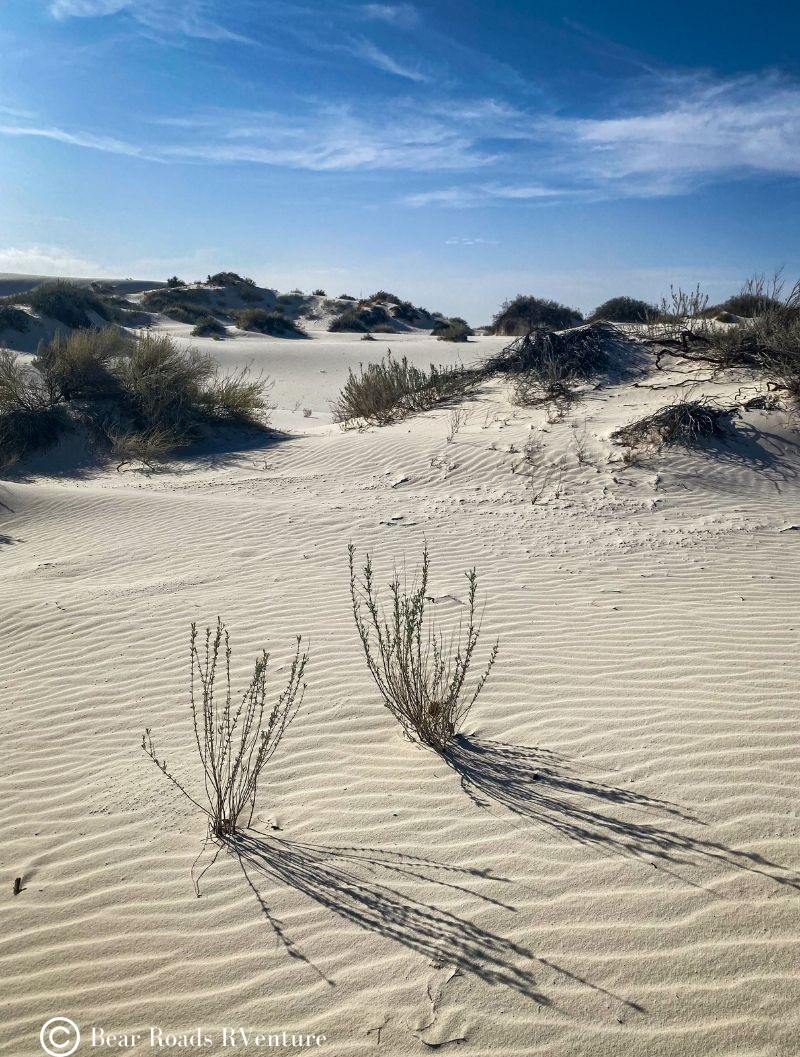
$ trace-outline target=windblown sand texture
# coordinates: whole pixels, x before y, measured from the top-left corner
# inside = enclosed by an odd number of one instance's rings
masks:
[[[291,435],[247,448],[221,445],[160,473],[98,471],[55,454],[19,469],[0,485],[3,926],[1,935],[0,1052],[15,1057],[39,1055],[38,1028],[56,1013],[115,1031],[220,1029],[224,1025],[326,1034],[328,1054],[562,1054],[577,1057],[785,1057],[800,1052],[798,684],[800,675],[800,448],[784,412],[751,412],[736,425],[737,440],[707,452],[666,452],[629,467],[609,437],[614,428],[668,402],[681,389],[651,390],[683,379],[644,361],[631,377],[588,391],[560,422],[510,404],[508,383],[494,380],[466,403],[469,418],[449,443],[447,408],[385,428],[342,433],[328,412],[349,364],[403,351],[420,364],[495,352],[505,341],[486,337],[455,349],[413,334],[362,346],[356,336],[316,334],[308,343],[247,336],[206,346],[228,366],[250,362],[274,376],[275,423]],[[236,684],[244,683],[258,648],[269,645],[280,684],[298,632],[311,641],[305,705],[270,766],[245,857],[221,854],[204,875],[198,900],[189,877],[206,825],[138,748],[143,730],[152,726],[159,750],[195,791],[201,789],[187,702],[189,623],[211,624],[219,614],[232,630]],[[449,763],[404,739],[370,682],[349,610],[346,547],[372,551],[383,584],[395,563],[416,563],[425,539],[432,555],[432,610],[454,620],[464,604],[464,570],[476,564],[486,604],[481,657],[499,634],[499,662]],[[740,381],[706,385],[704,391],[733,396]],[[522,457],[531,441],[539,448],[532,465]]]

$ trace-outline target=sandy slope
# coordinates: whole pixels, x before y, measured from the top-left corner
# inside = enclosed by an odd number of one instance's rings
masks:
[[[328,1054],[419,1054],[434,1046],[466,1054],[675,1055],[788,1055],[798,1053],[800,829],[797,712],[800,550],[797,442],[781,413],[748,415],[736,443],[708,454],[670,455],[627,468],[607,437],[614,426],[666,401],[664,394],[625,383],[599,388],[559,422],[510,406],[503,383],[491,383],[469,405],[469,419],[449,444],[447,410],[377,431],[343,433],[327,423],[326,402],[345,371],[347,343],[253,341],[215,346],[273,371],[279,410],[308,432],[243,453],[217,453],[158,476],[110,472],[8,479],[0,488],[2,591],[2,977],[0,1052],[18,1057],[39,1054],[39,1025],[58,1013],[114,1031],[220,1029],[223,1025],[326,1033]],[[222,855],[205,874],[198,900],[189,879],[205,825],[137,748],[146,725],[175,769],[195,777],[186,700],[189,621],[211,622],[220,613],[233,631],[237,678],[264,641],[284,673],[296,631],[313,645],[306,705],[273,763],[247,860]],[[415,559],[425,537],[434,559],[433,608],[446,620],[460,612],[466,566],[476,563],[487,599],[485,627],[501,639],[501,658],[451,765],[403,740],[369,683],[347,607],[346,545],[372,549],[383,574],[394,560]],[[423,361],[443,358],[440,344],[403,338]],[[19,874],[25,890],[13,898],[9,881]],[[535,437],[533,466],[520,454]]]

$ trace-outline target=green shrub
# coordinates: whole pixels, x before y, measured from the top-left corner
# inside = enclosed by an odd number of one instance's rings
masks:
[[[546,300],[532,296],[518,295],[515,299],[506,301],[493,319],[492,330],[495,334],[512,336],[525,334],[537,328],[565,329],[579,324],[583,318],[580,312],[551,300]]]
[[[729,298],[716,307],[715,312],[728,312],[740,317],[751,318],[764,315],[781,307],[781,302],[775,298],[765,294],[743,292]]]
[[[26,333],[30,328],[30,316],[24,311],[11,305],[6,305],[0,304],[0,332],[8,330],[14,330],[21,333]]]
[[[205,337],[224,338],[227,333],[226,327],[221,322],[211,315],[207,315],[199,320],[192,331],[192,336]]]
[[[182,280],[176,276],[173,276],[167,279],[167,287],[171,289],[182,287],[187,284]]]
[[[102,300],[92,290],[61,280],[42,284],[25,295],[26,303],[39,315],[52,318],[72,328],[91,327],[92,323],[89,312],[93,312],[103,319],[108,319],[108,311]]]
[[[313,291],[313,295],[316,296],[326,297],[327,296],[325,290],[318,288]]]
[[[366,299],[366,301],[374,303],[391,303],[397,305],[399,305],[403,303],[400,298],[393,294],[384,290],[379,290]]]
[[[657,311],[656,307],[644,301],[625,296],[620,296],[608,300],[597,307],[589,318],[591,321],[600,320],[623,323],[644,323],[656,315]]]
[[[427,372],[408,363],[407,357],[395,361],[390,353],[378,363],[360,367],[357,375],[350,369],[345,386],[332,407],[334,420],[340,423],[359,421],[370,424],[385,425],[434,406],[442,401],[465,394],[477,383],[476,375],[459,367],[431,367]]]
[[[238,327],[243,330],[252,331],[275,337],[307,337],[306,332],[297,324],[279,311],[274,310],[270,311],[260,308],[238,310],[232,313]]]

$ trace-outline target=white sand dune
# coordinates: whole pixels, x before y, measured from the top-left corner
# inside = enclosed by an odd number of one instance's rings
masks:
[[[800,792],[798,698],[800,619],[800,448],[783,413],[749,412],[729,446],[624,465],[608,434],[674,395],[625,382],[589,392],[560,422],[510,404],[506,383],[493,381],[467,403],[469,418],[449,444],[446,408],[379,430],[344,433],[330,423],[329,405],[349,365],[386,351],[345,335],[301,343],[246,337],[208,346],[227,364],[251,362],[275,377],[276,424],[295,431],[288,439],[182,461],[163,474],[65,469],[43,459],[0,484],[0,560],[2,564],[2,897],[0,1054],[39,1055],[38,1028],[57,1013],[116,1032],[246,1029],[325,1033],[328,1054],[422,1054],[434,1047],[466,1054],[657,1057],[796,1054],[800,1021]],[[450,765],[404,739],[370,684],[349,610],[345,548],[350,540],[373,554],[384,582],[394,561],[415,562],[426,539],[433,559],[432,607],[446,619],[462,609],[465,568],[478,567],[487,639],[500,635],[501,656]],[[243,681],[258,647],[269,643],[281,679],[298,632],[312,643],[306,702],[271,766],[245,856],[219,855],[194,894],[189,871],[202,846],[205,822],[138,749],[146,725],[173,769],[199,788],[187,702],[188,626],[220,614],[232,630],[236,680]],[[431,339],[404,336],[387,343],[424,364],[455,355]],[[463,349],[471,357],[494,352],[502,341],[482,338]],[[532,468],[520,454],[534,437],[540,447]],[[680,379],[662,372],[635,380],[663,385]],[[705,390],[735,393],[738,380]]]

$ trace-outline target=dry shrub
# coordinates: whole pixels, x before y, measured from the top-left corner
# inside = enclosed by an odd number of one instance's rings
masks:
[[[130,463],[138,462],[150,469],[154,469],[156,465],[167,462],[174,451],[184,443],[181,439],[173,433],[157,428],[135,432],[123,432],[112,428],[106,431],[112,453],[118,461],[117,470]]]
[[[446,636],[427,615],[429,560],[427,547],[423,550],[421,574],[408,591],[396,572],[390,584],[388,613],[381,607],[375,585],[371,557],[367,555],[361,578],[357,576],[355,565],[355,545],[349,545],[350,586],[353,614],[370,672],[389,711],[401,724],[406,734],[443,753],[459,731],[482,689],[496,660],[499,642],[494,643],[485,667],[476,681],[468,684],[467,679],[481,631],[480,619],[476,621],[477,574],[474,568],[467,573],[468,591],[466,630],[462,619],[454,631]]]
[[[696,447],[711,439],[725,437],[725,427],[736,413],[736,408],[724,408],[704,398],[679,400],[617,430],[611,434],[612,440],[629,448],[640,448],[649,447],[659,449],[666,446]]]
[[[243,815],[248,812],[247,827],[252,820],[260,777],[301,705],[306,687],[303,678],[309,652],[301,652],[301,637],[296,638],[296,648],[287,683],[271,708],[267,708],[267,675],[269,655],[264,649],[257,658],[251,680],[238,703],[234,704],[231,683],[231,647],[226,626],[218,619],[215,631],[207,627],[203,646],[198,648],[196,623],[191,626],[190,646],[191,660],[190,704],[195,740],[203,771],[207,806],[200,803],[168,769],[166,760],[158,760],[149,727],[142,737],[142,749],[185,796],[208,816],[209,838],[220,841],[231,838],[238,832]]]
[[[237,327],[243,330],[252,331],[275,337],[307,337],[305,330],[289,318],[285,316],[281,310],[268,311],[262,308],[250,308],[235,311],[231,313],[236,322]]]
[[[334,420],[340,423],[359,421],[364,423],[382,425],[397,421],[419,411],[426,410],[447,399],[465,394],[477,383],[477,376],[461,367],[431,366],[429,372],[411,365],[405,356],[400,360],[393,359],[390,352],[379,362],[361,366],[357,375],[350,369],[344,388],[332,406]]]
[[[69,335],[58,334],[49,342],[41,346],[33,362],[34,366],[63,400],[111,395],[118,390],[118,385],[110,366],[117,357],[131,354],[135,344],[134,340],[129,334],[114,327],[80,329]]]
[[[57,395],[37,371],[20,360],[16,353],[6,349],[0,349],[0,467],[7,467],[29,454],[53,446],[67,426],[67,421],[61,409],[57,407]]]
[[[89,313],[93,312],[104,320],[109,318],[108,308],[98,295],[90,289],[62,280],[42,284],[18,298],[21,303],[26,303],[39,315],[52,318],[72,328],[90,327],[92,323]]]

